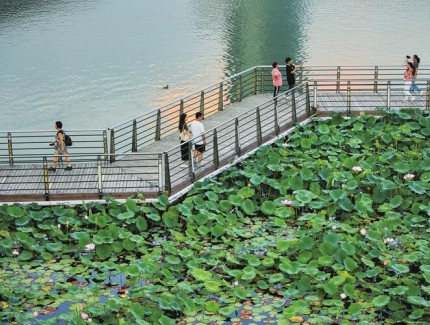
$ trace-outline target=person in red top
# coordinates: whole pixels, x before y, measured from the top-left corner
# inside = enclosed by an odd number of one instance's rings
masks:
[[[274,96],[272,97],[276,97],[279,94],[280,88],[282,85],[282,75],[280,71],[279,70],[279,65],[275,60],[272,65],[273,68],[271,74],[272,74],[272,78],[274,89]]]

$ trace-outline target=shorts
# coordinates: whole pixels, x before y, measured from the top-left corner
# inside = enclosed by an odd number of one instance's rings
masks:
[[[195,144],[195,150],[199,151],[201,153],[205,152],[205,145],[203,144]]]

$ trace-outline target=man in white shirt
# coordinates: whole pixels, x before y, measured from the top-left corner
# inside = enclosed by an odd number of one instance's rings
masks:
[[[195,121],[191,122],[189,126],[192,134],[193,141],[195,145],[194,157],[196,158],[198,164],[201,162],[203,158],[203,154],[205,150],[205,145],[207,144],[205,134],[204,126],[202,123],[203,115],[200,111],[195,114]]]

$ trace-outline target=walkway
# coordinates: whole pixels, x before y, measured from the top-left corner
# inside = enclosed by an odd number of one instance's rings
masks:
[[[266,93],[247,97],[240,102],[225,106],[224,110],[207,117],[203,122],[207,131],[208,144],[203,164],[197,167],[190,161],[188,168],[180,167],[181,160],[178,133],[171,134],[143,148],[136,153],[119,156],[115,163],[101,162],[79,162],[79,157],[74,157],[74,169],[70,173],[58,168],[57,173],[50,173],[45,177],[42,164],[29,164],[12,166],[0,165],[0,202],[43,200],[48,192],[51,200],[93,199],[105,194],[117,197],[125,197],[140,192],[149,197],[153,197],[166,190],[172,194],[179,191],[204,176],[230,162],[239,156],[255,148],[276,135],[275,116],[278,116],[278,126],[281,131],[292,127],[294,118],[291,99],[284,96],[280,99],[276,108],[270,95]],[[372,112],[387,106],[387,93],[353,92],[350,96],[345,92],[318,92],[317,113],[323,115],[335,111],[346,112],[349,108],[353,114],[365,111]],[[403,92],[392,92],[389,106],[394,109],[417,107],[426,108],[425,96],[418,96],[414,102],[403,102]],[[313,106],[313,91],[309,92],[309,104],[305,92],[297,92],[295,96],[297,121],[308,118],[308,105]],[[255,107],[260,107],[258,114]],[[43,184],[48,184],[46,189]]]

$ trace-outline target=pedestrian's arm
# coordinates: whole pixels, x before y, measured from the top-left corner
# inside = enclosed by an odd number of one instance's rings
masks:
[[[63,134],[59,132],[58,135],[59,143],[60,141],[61,150],[64,151],[64,139]]]
[[[203,140],[203,142],[206,146],[207,143],[205,135],[205,133],[202,133],[201,136]]]

